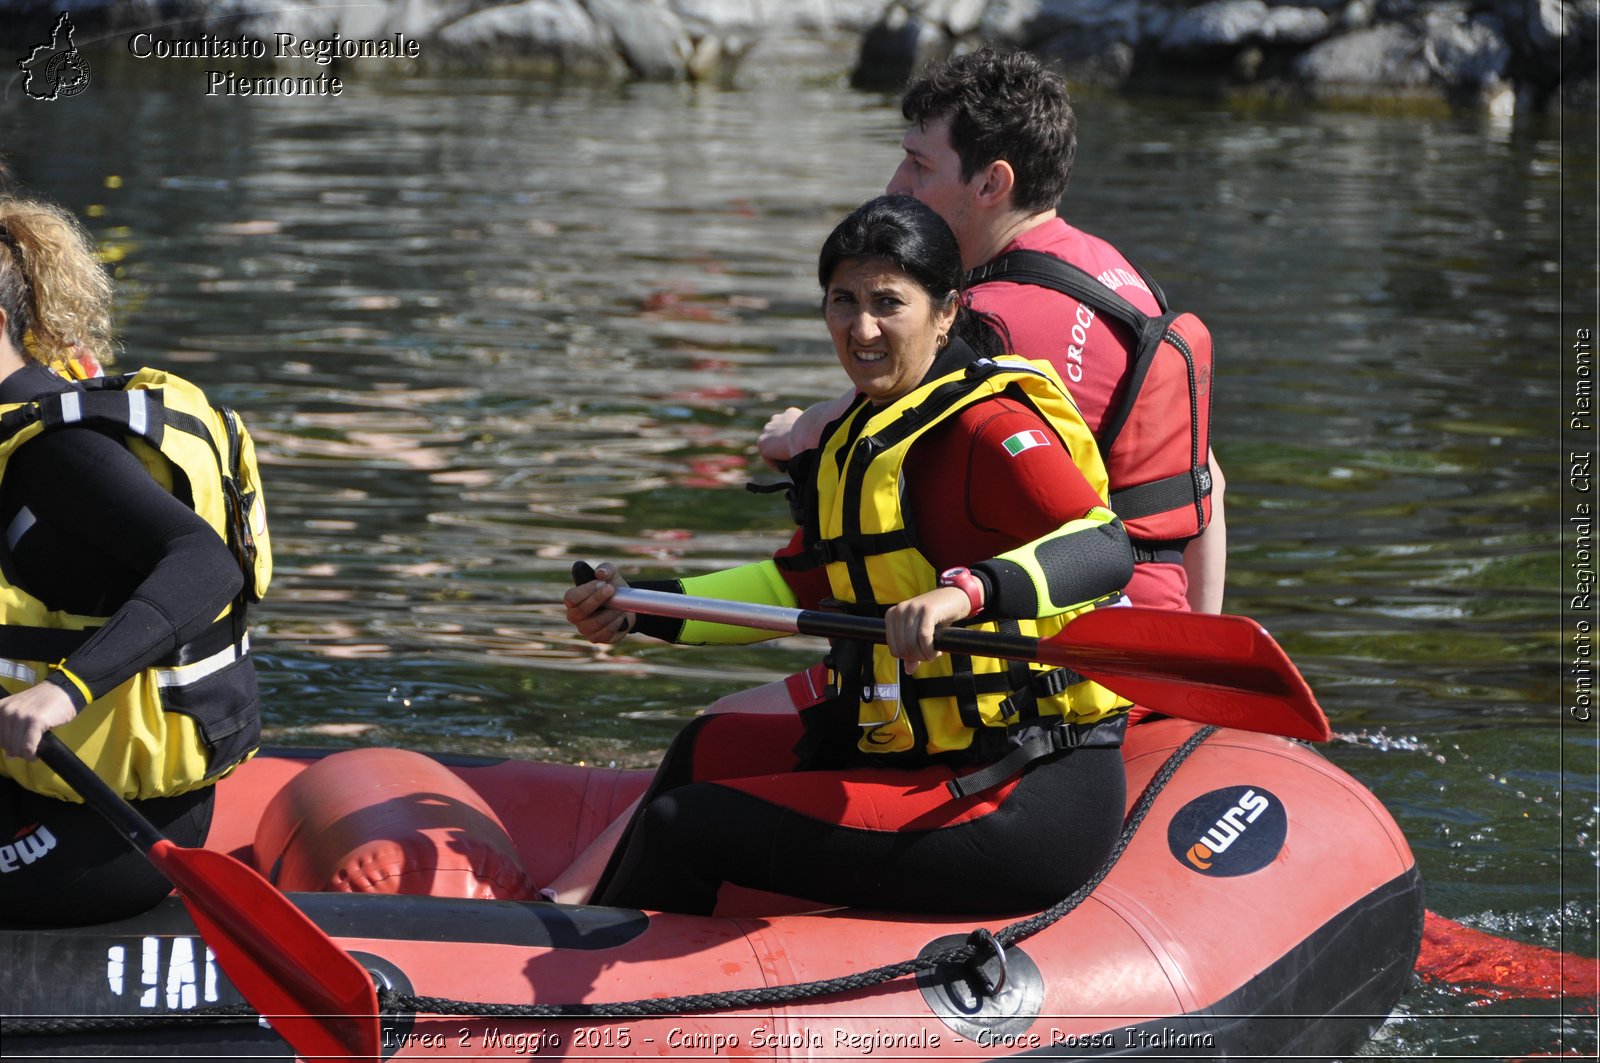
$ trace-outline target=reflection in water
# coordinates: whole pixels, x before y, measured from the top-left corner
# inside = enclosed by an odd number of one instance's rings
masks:
[[[634,642],[609,651],[578,642],[555,606],[573,559],[618,559],[630,570],[704,571],[761,557],[787,533],[781,496],[749,496],[743,482],[772,479],[750,444],[772,410],[834,394],[842,382],[817,313],[814,252],[837,217],[881,188],[898,157],[899,114],[886,100],[830,89],[725,93],[700,88],[553,89],[500,80],[368,84],[336,102],[234,100],[223,110],[161,87],[92,95],[4,122],[6,149],[27,185],[89,215],[125,285],[127,362],[173,365],[247,413],[265,459],[279,573],[258,621],[275,738],[303,743],[356,742],[648,764],[685,717],[717,695],[809,662],[816,643],[696,652]],[[1402,820],[1431,885],[1430,906],[1504,932],[1594,953],[1593,899],[1568,910],[1553,887],[1565,859],[1594,869],[1594,783],[1551,748],[1559,677],[1548,663],[1559,576],[1556,452],[1561,306],[1593,301],[1594,261],[1563,261],[1558,226],[1593,233],[1595,204],[1563,197],[1563,180],[1593,188],[1596,152],[1535,130],[1320,113],[1256,114],[1193,102],[1088,100],[1068,217],[1125,248],[1210,325],[1218,341],[1217,450],[1227,473],[1232,556],[1229,609],[1262,618],[1302,665],[1342,735],[1330,755],[1376,789]],[[1420,992],[1380,1052],[1457,1051],[1449,999]],[[1472,1034],[1515,1055],[1551,1047],[1552,1020],[1524,1021],[1488,1008]]]

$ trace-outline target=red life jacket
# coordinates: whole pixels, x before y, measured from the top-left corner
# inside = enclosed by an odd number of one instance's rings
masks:
[[[1195,314],[1171,311],[1159,284],[1139,270],[1162,312],[1152,318],[1080,268],[1048,253],[1016,249],[968,273],[968,286],[995,280],[1034,284],[1065,294],[1129,326],[1135,335],[1135,346],[1121,400],[1108,410],[1096,438],[1110,478],[1110,507],[1123,521],[1131,539],[1176,546],[1200,533],[1210,521],[1212,484],[1208,458],[1211,414],[1212,342],[1207,328]]]

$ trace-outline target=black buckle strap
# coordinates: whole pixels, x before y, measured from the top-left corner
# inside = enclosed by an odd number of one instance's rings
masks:
[[[746,482],[745,487],[746,491],[753,494],[769,494],[792,490],[794,486],[791,480],[783,480],[769,483]]]
[[[1021,712],[1023,702],[1034,704],[1039,699],[1057,696],[1069,687],[1087,681],[1086,677],[1068,668],[1058,668],[1040,672],[1032,672],[1021,691],[1008,672],[964,673],[925,678],[908,675],[902,679],[903,685],[914,691],[915,697],[922,699],[953,697],[960,701],[969,700],[975,702],[980,695],[1002,693],[1010,695],[1001,703],[1000,710],[1004,718],[1009,719]]]
[[[1041,698],[1057,696],[1069,687],[1088,681],[1085,677],[1069,668],[1062,667],[1036,674],[1031,683],[1036,695]]]
[[[780,555],[774,557],[774,562],[779,568],[792,572],[801,572],[813,570],[822,566],[823,562],[814,550],[808,550],[800,554]]]
[[[850,542],[844,539],[823,539],[818,541],[813,545],[812,549],[822,564],[844,563],[848,564],[858,559],[858,555]]]
[[[1001,704],[1000,710],[1004,718],[1008,720],[1022,712],[1025,703],[1029,706],[1036,706],[1038,700],[1061,695],[1068,687],[1089,681],[1085,677],[1069,668],[1062,667],[1043,672],[1033,673],[1025,692],[1015,693]]]
[[[244,631],[244,606],[235,603],[228,615],[214,622],[191,641],[181,646],[157,662],[155,666],[162,668],[177,668],[197,662],[220,652],[230,646],[238,646]]]
[[[1184,555],[1182,547],[1157,543],[1143,544],[1131,541],[1135,563],[1155,563],[1182,564]]]
[[[1213,493],[1209,468],[1203,466],[1157,480],[1113,491],[1110,496],[1110,504],[1120,518],[1130,520],[1192,505]]]
[[[882,555],[913,546],[914,542],[908,531],[902,529],[895,531],[842,536],[818,541],[811,547],[824,564],[839,562],[849,564],[863,560],[868,557]]]
[[[1054,731],[1039,733],[1021,742],[999,760],[976,772],[948,781],[946,787],[953,797],[960,798],[991,788],[1019,774],[1027,764],[1057,751]]]
[[[27,403],[6,412],[0,419],[0,443],[7,441],[27,426],[40,419],[41,413],[37,403]]]
[[[1011,688],[1003,672],[981,673],[964,672],[944,676],[930,677],[906,676],[901,682],[915,690],[917,698],[924,699],[944,697],[954,697],[958,699],[975,699],[980,695],[1006,692]]]
[[[0,657],[31,661],[59,661],[69,656],[101,629],[97,626],[81,630],[7,625],[0,629]],[[154,662],[152,666],[160,668],[177,668],[204,659],[240,641],[244,609],[236,604],[227,615],[212,623],[194,639]]]
[[[71,655],[86,641],[100,630],[98,626],[80,630],[60,628],[26,627],[15,625],[0,626],[0,657],[36,661],[59,661]]]
[[[953,797],[959,798],[991,788],[1017,775],[1029,764],[1053,753],[1085,748],[1113,748],[1122,746],[1128,715],[1124,712],[1111,717],[1086,724],[1059,724],[1046,730],[1040,730],[1022,739],[1001,759],[974,773],[948,781],[946,787]]]

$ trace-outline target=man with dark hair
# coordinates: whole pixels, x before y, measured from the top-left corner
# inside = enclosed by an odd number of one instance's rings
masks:
[[[985,48],[936,65],[910,86],[901,107],[910,125],[902,140],[905,154],[886,191],[913,195],[939,212],[955,233],[966,269],[978,269],[1013,251],[1037,251],[1075,266],[1147,316],[1161,312],[1157,298],[1138,270],[1113,246],[1068,224],[1058,213],[1076,153],[1076,121],[1065,82],[1029,54]],[[1011,351],[1053,364],[1069,387],[1088,425],[1098,434],[1127,392],[1136,340],[1131,328],[1070,295],[1033,283],[1005,280],[979,279],[969,290],[970,305],[999,325]],[[1221,611],[1225,573],[1226,531],[1222,504],[1223,478],[1208,449],[1205,462],[1211,484],[1211,522],[1194,537],[1135,543],[1141,559],[1127,592],[1134,604],[1178,610]],[[805,410],[788,409],[770,420],[758,443],[768,461],[782,461],[815,444],[820,429],[842,409],[842,399]],[[1142,483],[1134,445],[1124,444],[1120,462],[1112,462],[1112,491],[1118,490],[1119,468],[1130,483]],[[1133,417],[1178,420],[1192,416],[1186,403],[1182,409],[1135,408]]]
[[[1066,190],[1077,151],[1076,120],[1064,82],[1025,52],[1006,53],[985,49],[932,68],[908,89],[902,101],[903,116],[925,134],[930,125],[943,125],[944,140],[960,160],[960,181],[968,182],[995,160],[1006,160],[1014,175],[1011,205],[1022,216],[1054,212]],[[902,164],[890,186],[907,182],[906,164]],[[914,158],[907,143],[908,163]]]

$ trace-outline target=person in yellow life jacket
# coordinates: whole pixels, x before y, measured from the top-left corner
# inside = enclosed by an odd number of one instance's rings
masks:
[[[799,678],[811,692],[792,701],[796,711],[712,713],[698,717],[679,735],[595,883],[593,899],[601,903],[695,913],[711,912],[722,882],[826,903],[902,910],[991,913],[1046,908],[1087,880],[1109,854],[1122,820],[1125,785],[1119,748],[1128,702],[1069,670],[936,653],[936,629],[955,623],[1047,637],[1082,610],[1116,603],[1134,559],[1121,523],[1105,508],[1106,477],[1095,444],[1059,378],[1045,365],[1004,357],[1004,339],[962,305],[960,252],[946,222],[911,196],[883,196],[858,208],[835,228],[819,255],[824,317],[856,398],[826,430],[814,460],[792,468],[791,505],[800,529],[775,559],[722,572],[640,586],[778,605],[834,608],[885,618],[887,646],[836,642],[825,665]],[[569,619],[591,642],[612,643],[632,630],[686,644],[750,642],[771,633],[628,614],[606,604],[624,580],[609,564],[564,597]]]
[[[161,831],[181,846],[200,846],[208,833],[217,779],[254,751],[259,735],[259,699],[242,616],[246,578],[222,531],[226,514],[217,457],[188,432],[214,411],[199,399],[187,410],[177,390],[92,388],[75,379],[110,359],[110,282],[84,229],[65,211],[40,201],[0,196],[0,672],[0,925],[81,925],[119,918],[150,907],[171,890],[166,880],[35,757],[43,733],[53,731]]]

